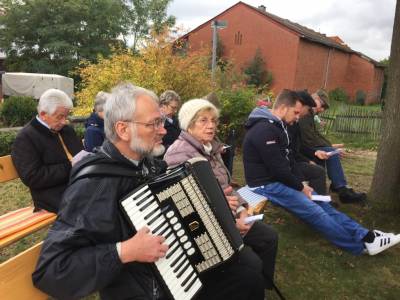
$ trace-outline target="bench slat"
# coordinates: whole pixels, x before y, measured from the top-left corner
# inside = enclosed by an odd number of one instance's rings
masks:
[[[24,299],[35,300],[48,299],[48,296],[33,286],[31,275],[36,265],[43,242],[41,242],[5,262],[0,265],[0,294],[2,300],[7,300]]]

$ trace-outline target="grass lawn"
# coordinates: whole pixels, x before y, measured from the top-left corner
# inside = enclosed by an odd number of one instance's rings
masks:
[[[282,209],[273,206],[269,203],[266,208],[265,217],[266,222],[272,225],[279,233],[279,251],[277,259],[276,282],[287,299],[398,299],[400,294],[400,246],[373,257],[365,255],[357,257],[342,251],[329,243],[319,235]],[[349,153],[343,162],[348,180],[355,190],[368,191],[372,177],[376,155],[375,152],[358,150]],[[372,204],[368,207],[361,207],[357,205],[340,205],[339,209],[347,213],[367,227],[400,232],[400,221],[397,215],[382,211],[378,206]],[[0,184],[0,214],[18,207],[24,207],[30,202],[27,190],[19,180],[10,183]],[[45,235],[45,230],[26,239],[14,246],[1,250],[0,255],[2,261],[34,243]],[[233,178],[244,185],[244,179],[240,153],[236,158]],[[267,299],[279,299],[274,292],[270,292]],[[97,295],[93,295],[84,299],[98,299]]]

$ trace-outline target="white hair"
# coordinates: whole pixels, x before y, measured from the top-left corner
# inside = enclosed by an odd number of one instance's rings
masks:
[[[48,89],[41,95],[37,108],[38,113],[43,112],[47,113],[47,114],[51,115],[56,111],[58,107],[62,107],[64,108],[71,109],[73,108],[73,104],[71,98],[64,92],[60,90],[56,89]]]
[[[97,113],[102,112],[105,104],[107,100],[107,99],[110,95],[111,94],[101,91],[99,92],[98,92],[95,98],[94,105],[94,111]]]
[[[104,124],[105,134],[108,140],[114,142],[118,140],[118,136],[115,130],[115,124],[119,121],[132,121],[135,113],[136,107],[136,103],[138,98],[145,95],[150,97],[152,99],[158,104],[158,99],[157,95],[153,92],[149,90],[139,87],[135,86],[130,83],[123,83],[113,88],[104,106]]]

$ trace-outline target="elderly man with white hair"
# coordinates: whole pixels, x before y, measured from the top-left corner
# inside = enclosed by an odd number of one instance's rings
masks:
[[[140,185],[165,171],[166,163],[152,158],[163,153],[162,137],[167,133],[164,127],[165,119],[159,108],[156,95],[151,91],[124,83],[113,90],[105,105],[105,131],[107,139],[97,153],[88,155],[73,167],[71,174],[71,183],[64,194],[62,205],[57,219],[44,243],[37,267],[32,276],[34,285],[53,297],[59,299],[79,299],[99,290],[101,299],[117,300],[122,299],[171,299],[152,263],[170,254],[172,268],[163,261],[162,268],[166,277],[176,278],[170,282],[169,287],[179,299],[191,299],[193,282],[191,270],[188,265],[178,262],[183,259],[184,253],[176,252],[176,245],[161,231],[146,226],[135,228],[129,224],[118,202]],[[197,299],[244,299],[264,300],[263,280],[261,274],[235,259],[222,266],[209,270],[203,279],[203,287],[197,295]]]
[[[23,183],[29,187],[36,210],[44,209],[51,212],[57,212],[61,201],[62,195],[67,186],[71,167],[71,161],[74,155],[83,149],[82,143],[74,131],[73,128],[67,125],[67,116],[74,105],[68,95],[62,91],[55,89],[49,89],[43,93],[39,100],[37,109],[39,114],[29,122],[18,134],[13,144],[11,153],[13,162]]]

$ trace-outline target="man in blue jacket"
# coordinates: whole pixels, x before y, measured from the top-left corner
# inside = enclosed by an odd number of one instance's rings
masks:
[[[274,204],[284,208],[298,217],[323,235],[331,242],[337,246],[353,254],[358,255],[364,252],[374,255],[400,242],[400,235],[373,230],[368,230],[344,214],[336,210],[328,202],[312,201],[313,189],[301,181],[289,150],[290,140],[286,127],[298,120],[302,109],[302,105],[296,92],[284,89],[278,96],[271,111],[264,108],[256,108],[250,115],[246,124],[247,132],[243,144],[243,160],[247,184],[257,193],[265,196]]]

